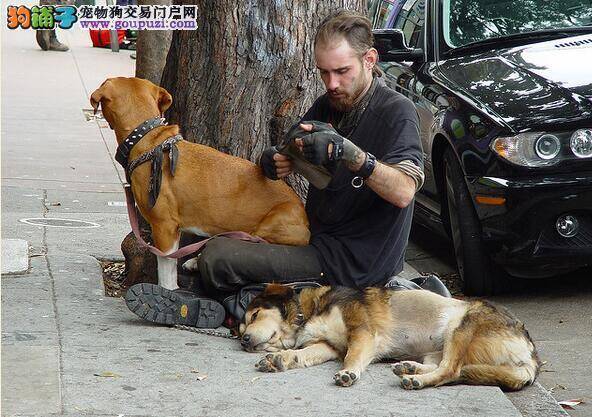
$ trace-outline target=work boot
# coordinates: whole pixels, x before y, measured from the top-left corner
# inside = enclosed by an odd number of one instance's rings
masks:
[[[419,289],[428,290],[444,297],[450,298],[451,294],[442,281],[434,274],[429,274],[408,280],[395,276],[390,278],[385,285],[386,288],[392,289],[397,291],[400,290]]]
[[[422,289],[431,291],[442,296],[450,298],[452,296],[450,292],[443,282],[434,274],[427,274],[410,280],[422,288]]]
[[[41,49],[45,51],[49,50],[50,46],[50,32],[52,31],[46,30],[36,30],[36,40]]]
[[[225,317],[225,309],[221,304],[214,300],[201,296],[189,291],[179,289],[172,291],[157,285],[146,283],[140,283],[128,288],[125,298],[126,306],[136,315],[144,319],[158,324],[171,325],[179,324],[199,328],[216,328],[223,324]]]
[[[49,49],[55,51],[60,51],[64,52],[69,50],[69,47],[61,43],[57,40],[57,38],[55,28],[54,30],[50,31],[49,40]]]

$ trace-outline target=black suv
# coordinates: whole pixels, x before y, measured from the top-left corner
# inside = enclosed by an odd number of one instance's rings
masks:
[[[465,292],[474,295],[489,295],[496,289],[497,265],[516,277],[548,277],[592,264],[592,0],[393,0],[370,2],[370,15],[375,28],[376,44],[387,84],[415,102],[420,119],[420,131],[425,161],[426,183],[416,198],[415,221],[451,236]]]

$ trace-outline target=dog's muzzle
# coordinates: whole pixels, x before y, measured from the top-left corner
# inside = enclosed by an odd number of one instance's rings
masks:
[[[244,334],[241,339],[240,342],[241,346],[245,349],[249,349],[251,346],[250,339],[251,341],[251,336],[248,334]]]

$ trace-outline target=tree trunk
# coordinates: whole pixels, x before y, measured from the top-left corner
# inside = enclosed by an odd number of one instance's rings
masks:
[[[313,53],[314,32],[322,19],[332,11],[341,8],[365,11],[367,0],[260,0],[230,1],[194,0],[198,7],[198,31],[178,31],[174,33],[163,76],[163,86],[173,95],[173,103],[167,114],[170,121],[179,124],[185,139],[210,146],[227,153],[255,161],[264,149],[275,143],[324,90],[317,74]]]
[[[136,77],[146,79],[160,86],[163,71],[172,36],[172,31],[168,30],[154,31],[156,30],[139,30],[136,45],[137,52],[136,57]],[[139,0],[137,5],[170,5],[172,0]]]

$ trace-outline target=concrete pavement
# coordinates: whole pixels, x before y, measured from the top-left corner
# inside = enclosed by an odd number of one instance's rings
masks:
[[[108,50],[91,48],[88,34],[76,31],[61,32],[58,36],[72,48],[69,53],[43,52],[36,47],[33,31],[2,31],[2,239],[19,239],[28,242],[28,271],[2,275],[2,416],[116,416],[330,415],[363,416],[480,416],[561,415],[561,411],[540,386],[526,389],[516,398],[510,398],[494,387],[453,386],[414,392],[403,391],[385,363],[372,365],[356,386],[346,389],[334,386],[331,376],[340,366],[336,363],[278,374],[261,374],[253,368],[261,355],[242,353],[237,342],[151,325],[132,316],[121,299],[104,297],[99,259],[121,259],[119,244],[129,230],[121,185],[121,171],[113,160],[116,139],[106,125],[85,121],[82,110],[89,107],[88,96],[108,76],[133,75],[133,62],[126,51],[114,55]],[[78,220],[80,227],[42,227],[21,221],[32,218]]]

